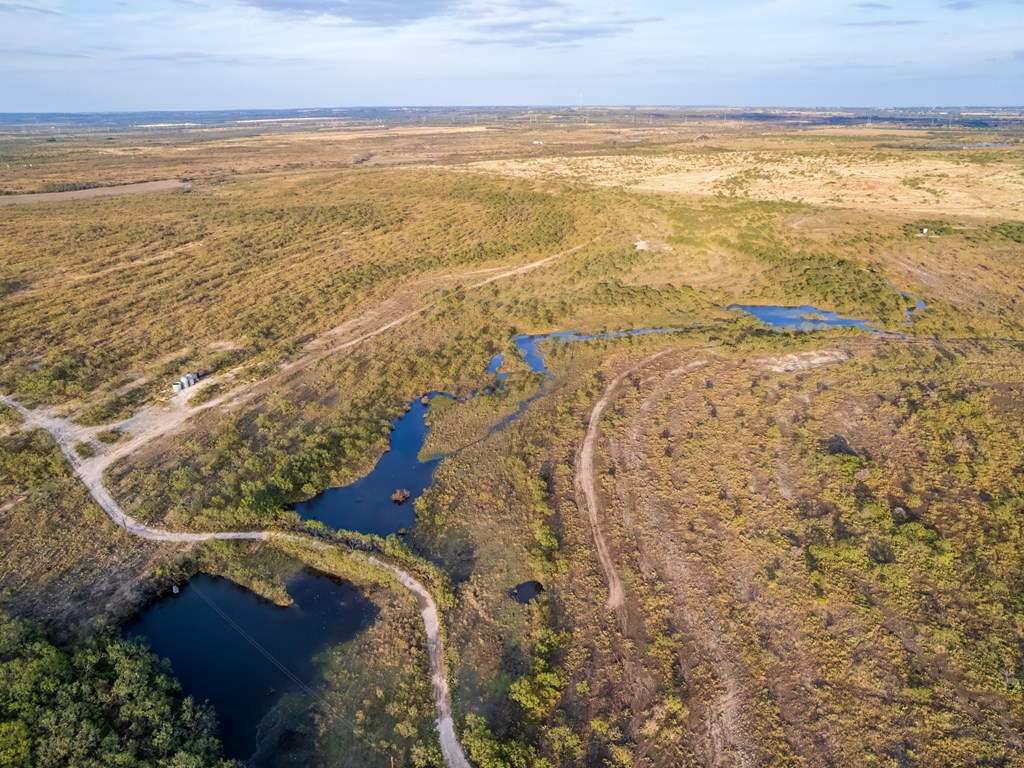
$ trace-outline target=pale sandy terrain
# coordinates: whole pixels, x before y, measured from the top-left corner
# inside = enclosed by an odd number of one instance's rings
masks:
[[[487,126],[411,126],[391,128],[359,129],[332,129],[321,131],[306,131],[294,133],[273,133],[248,136],[234,136],[207,142],[207,147],[228,148],[233,147],[278,146],[314,143],[318,144],[393,137],[414,137],[482,133],[488,130]],[[129,154],[132,148],[109,148],[104,151],[114,154]],[[173,147],[173,153],[187,153],[194,150],[186,146]]]
[[[69,200],[110,196],[126,194],[138,194],[165,191],[181,188],[185,185],[177,180],[162,180],[140,183],[60,192],[19,194],[15,195],[0,195],[0,206],[4,205],[46,202],[56,202]]]
[[[986,164],[955,160],[929,153],[868,154],[853,155],[823,151],[805,153],[792,151],[712,151],[696,148],[659,155],[610,155],[570,158],[562,157],[485,161],[472,164],[471,169],[522,178],[541,179],[555,178],[602,186],[620,186],[640,191],[707,196],[726,195],[763,200],[792,201],[824,206],[839,206],[891,211],[896,209],[921,215],[966,215],[1008,219],[1024,217],[1024,152],[1013,148],[1005,151],[1012,156],[1005,162]]]

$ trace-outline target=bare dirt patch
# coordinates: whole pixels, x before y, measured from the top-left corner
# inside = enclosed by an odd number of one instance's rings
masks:
[[[990,165],[980,165],[927,155],[907,153],[876,158],[867,153],[752,151],[704,152],[687,150],[665,155],[562,157],[478,162],[469,168],[521,178],[555,178],[602,186],[620,186],[639,191],[698,196],[726,195],[757,199],[891,211],[895,209],[921,215],[950,214],[1010,218],[1024,217],[1024,179],[1020,172],[1020,161],[1013,159]]]
[[[99,187],[61,192],[48,192],[8,195],[0,195],[0,206],[5,205],[53,202],[59,202],[68,200],[85,199],[127,194],[142,194],[183,188],[184,184],[177,180],[164,180],[105,187]]]

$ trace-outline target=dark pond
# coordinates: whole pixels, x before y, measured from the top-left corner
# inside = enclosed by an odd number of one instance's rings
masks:
[[[327,489],[316,497],[296,505],[295,510],[302,518],[319,520],[334,528],[386,536],[411,527],[415,522],[414,502],[431,484],[433,472],[440,460],[436,457],[420,462],[419,455],[429,433],[425,418],[430,407],[417,400],[410,403],[410,411],[395,421],[390,438],[390,451],[384,454],[370,473],[347,486]],[[391,494],[399,489],[409,490],[410,498],[401,505],[391,502]]]
[[[543,586],[539,581],[531,580],[520,584],[509,590],[509,595],[518,602],[524,604],[528,603],[535,599],[545,591]]]
[[[166,596],[144,610],[124,628],[128,637],[144,637],[156,654],[168,658],[184,692],[200,701],[208,700],[217,712],[226,756],[245,760],[256,751],[258,725],[285,693],[315,687],[319,674],[313,657],[326,648],[353,639],[373,623],[378,609],[355,588],[318,573],[302,572],[289,583],[288,591],[296,603],[284,609],[229,581],[202,574],[192,578],[177,595]]]
[[[425,418],[430,408],[418,399],[410,403],[410,411],[394,421],[390,441],[390,451],[384,454],[369,474],[349,485],[328,489],[313,498],[295,505],[294,509],[302,518],[319,520],[336,529],[387,536],[412,527],[415,523],[414,501],[431,485],[433,473],[441,457],[420,461],[419,454],[429,433]],[[553,339],[566,342],[672,332],[680,329],[661,328],[621,331],[587,335],[569,331],[531,336],[522,334],[514,339],[517,349],[534,372],[548,374],[543,355],[538,349],[539,342]],[[487,368],[488,373],[496,374],[498,388],[509,374],[497,372],[504,363],[504,355],[498,354],[492,358]],[[520,403],[520,408],[494,426],[490,432],[501,430],[521,414],[540,393]],[[409,490],[410,498],[400,506],[391,501],[391,494],[400,489]],[[452,396],[445,393],[434,392],[428,398]],[[494,392],[496,387],[488,387],[482,392]]]

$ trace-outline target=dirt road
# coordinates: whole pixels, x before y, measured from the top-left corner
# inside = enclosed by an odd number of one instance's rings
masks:
[[[49,432],[95,500],[113,521],[129,533],[150,540],[168,542],[198,542],[212,540],[291,540],[305,543],[309,540],[302,536],[272,531],[233,531],[194,533],[169,531],[144,524],[128,515],[112,496],[103,483],[103,471],[110,462],[109,457],[94,457],[99,460],[81,460],[74,451],[74,443],[81,433],[81,428],[59,419],[27,409],[10,397],[0,396],[0,401],[19,412],[24,419],[23,428],[41,427]],[[398,580],[416,599],[425,626],[432,678],[432,691],[437,714],[436,724],[443,754],[448,768],[470,768],[455,733],[450,694],[440,629],[440,616],[435,603],[428,590],[406,571],[374,557],[368,557],[369,562],[394,573]]]
[[[12,195],[0,195],[0,206],[7,205],[47,202],[57,202],[69,200],[101,197],[128,194],[139,194],[171,190],[185,187],[184,183],[177,180],[163,180],[106,187],[99,187],[61,192],[20,194]]]
[[[426,629],[432,677],[432,688],[437,716],[436,722],[443,756],[449,768],[470,768],[470,764],[466,758],[455,733],[451,702],[440,632],[440,620],[436,605],[428,590],[419,582],[402,569],[371,556],[368,560],[373,564],[386,568],[395,573],[399,580],[416,598]]]
[[[255,388],[296,369],[306,367],[328,356],[348,349],[418,317],[433,306],[433,301],[395,316],[389,305],[379,306],[334,328],[307,344],[295,359],[283,365],[268,378],[228,393],[197,406],[190,406],[187,401],[203,387],[232,376],[232,372],[204,380],[200,387],[190,388],[174,395],[166,404],[149,406],[114,426],[129,436],[126,441],[112,446],[101,445],[97,455],[82,459],[73,448],[78,441],[93,441],[98,431],[112,426],[86,427],[56,416],[43,409],[29,410],[10,397],[0,395],[0,401],[23,415],[25,428],[41,427],[49,432],[76,473],[111,520],[129,533],[150,540],[168,542],[199,542],[211,540],[263,540],[301,537],[269,531],[179,532],[150,526],[132,517],[118,504],[104,484],[104,472],[116,461],[131,454],[148,443],[179,428],[193,415],[213,407],[239,404],[249,398]],[[392,571],[417,600],[427,635],[438,729],[443,755],[449,768],[470,768],[456,736],[440,631],[440,615],[428,590],[405,571],[372,557],[374,564]],[[528,273],[585,247],[590,241],[530,263],[506,269],[501,267],[467,272],[465,276],[488,275],[467,287],[476,288],[507,278]]]
[[[594,478],[594,455],[602,414],[618,387],[626,377],[672,351],[667,349],[648,357],[621,373],[612,380],[592,409],[586,434],[577,457],[578,470],[575,479],[575,488],[578,506],[586,512],[586,519],[590,528],[598,561],[608,583],[609,593],[607,607],[619,613],[624,603],[624,592],[621,581],[617,573],[600,524],[598,504]]]
[[[713,694],[704,696],[694,720],[697,733],[692,746],[703,765],[744,766],[761,764],[749,702],[757,695],[734,656],[732,648],[719,639],[726,631],[715,623],[721,618],[708,610],[709,583],[686,549],[685,535],[671,535],[674,506],[665,504],[647,489],[658,487],[659,479],[645,462],[645,439],[665,426],[658,408],[672,395],[680,377],[688,378],[716,360],[715,348],[692,347],[671,348],[645,358],[614,376],[594,405],[577,458],[575,485],[577,504],[590,529],[599,563],[609,587],[608,608],[612,610],[625,636],[638,627],[637,606],[616,567],[615,553],[629,552],[640,572],[657,574],[659,586],[672,598],[675,633],[686,640],[691,676],[710,672],[714,679]],[[751,370],[775,373],[790,373],[844,362],[851,357],[848,350],[822,349],[750,360]],[[642,631],[617,650],[631,685],[642,691],[644,678],[644,636]],[[620,394],[633,404],[625,412],[626,430],[619,429],[615,438],[599,442],[601,417]],[[595,461],[600,452],[616,471],[608,491],[610,501],[601,515],[596,491],[602,476],[596,474]],[[625,396],[623,384],[632,375],[640,375],[639,389],[647,395],[642,400]],[[685,358],[674,366],[673,358],[661,365],[653,365],[669,353],[677,354],[700,352],[702,357]],[[635,704],[636,712],[650,704],[640,698]]]

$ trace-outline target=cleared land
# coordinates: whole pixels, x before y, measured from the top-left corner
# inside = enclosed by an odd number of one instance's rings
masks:
[[[494,161],[484,161],[470,166],[485,172],[505,174],[517,178],[570,180],[590,184],[625,187],[637,191],[690,195],[717,195],[750,199],[797,202],[813,206],[840,206],[872,211],[898,211],[920,216],[932,215],[1007,218],[1024,217],[1022,165],[1019,150],[1012,148],[968,148],[928,152],[885,147],[856,149],[810,138],[792,142],[785,150],[744,147],[743,139],[732,139],[667,154],[644,152],[589,157]]]

